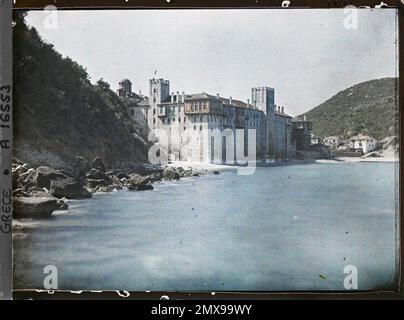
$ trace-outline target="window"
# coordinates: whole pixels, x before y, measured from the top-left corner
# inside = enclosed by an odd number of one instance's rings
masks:
[[[162,121],[163,125],[165,122],[165,118],[163,118]]]
[[[186,127],[185,126],[183,127],[184,131],[186,131]]]
[[[200,122],[204,121],[203,120],[203,117],[201,115],[200,117]]]
[[[194,130],[196,130],[196,125],[194,125]]]
[[[181,123],[181,117],[179,117],[178,120],[179,123]]]
[[[157,114],[156,113],[156,109],[154,107],[153,111],[153,115]]]
[[[173,117],[172,120],[173,124],[175,121],[175,117]]]
[[[131,109],[131,115],[134,116],[134,111],[135,110]]]
[[[202,131],[202,126],[201,124],[199,130]]]
[[[186,121],[186,116],[184,116],[184,124]]]
[[[156,119],[154,117],[153,119],[153,124],[157,123],[156,122]]]

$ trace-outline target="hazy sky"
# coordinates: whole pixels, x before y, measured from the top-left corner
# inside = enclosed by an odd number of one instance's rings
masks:
[[[392,9],[359,9],[357,29],[344,29],[344,20],[348,15],[342,10],[292,10],[288,9],[252,10],[192,10],[58,11],[56,30],[44,27],[45,11],[31,11],[27,17],[28,23],[37,28],[43,39],[52,44],[64,56],[68,56],[86,68],[93,82],[102,77],[116,89],[121,78],[128,78],[133,82],[134,91],[148,94],[148,79],[154,77],[169,79],[172,91],[191,93],[204,92],[245,100],[250,97],[250,88],[254,86],[269,86],[275,88],[275,104],[285,105],[285,111],[292,115],[297,115],[321,103],[339,91],[363,81],[396,75],[396,12]]]

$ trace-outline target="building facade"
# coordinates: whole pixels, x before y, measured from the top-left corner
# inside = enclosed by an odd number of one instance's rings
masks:
[[[324,144],[332,148],[337,148],[339,146],[340,142],[340,138],[336,136],[329,136],[324,138]]]
[[[297,146],[303,143],[296,143],[300,138],[292,121],[292,117],[286,114],[283,107],[275,105],[275,92],[273,88],[267,87],[256,87],[251,89],[251,99],[245,102],[231,98],[222,98],[219,94],[213,95],[207,93],[185,94],[185,92],[170,92],[170,81],[162,79],[149,79],[149,97],[136,96],[137,101],[129,106],[129,113],[136,124],[143,127],[142,132],[147,133],[149,140],[153,142],[160,158],[174,160],[224,164],[243,163],[247,161],[276,160],[284,160],[293,159]],[[131,88],[125,81],[117,93],[122,97],[132,96],[130,92],[122,92]]]
[[[367,135],[360,134],[350,138],[352,145],[352,149],[358,150],[365,154],[375,149],[377,144],[377,140],[372,137]]]

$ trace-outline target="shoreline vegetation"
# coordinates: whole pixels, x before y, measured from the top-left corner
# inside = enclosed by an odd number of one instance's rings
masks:
[[[103,160],[98,156],[91,161],[87,161],[82,157],[76,157],[76,166],[72,168],[64,168],[56,169],[45,166],[35,168],[14,158],[12,167],[13,175],[13,187],[14,219],[20,219],[29,218],[34,219],[51,217],[53,211],[69,209],[68,201],[72,199],[82,199],[91,198],[93,194],[110,192],[122,190],[137,191],[154,190],[153,183],[158,182],[170,181],[190,177],[198,177],[202,174],[219,174],[223,171],[236,170],[241,166],[188,162],[179,161],[162,166],[143,163],[132,163],[120,168],[111,169],[106,167]],[[259,162],[253,163],[257,167],[268,167],[288,165],[344,163],[373,162],[399,162],[398,157],[343,157],[331,159],[297,160],[265,163]]]

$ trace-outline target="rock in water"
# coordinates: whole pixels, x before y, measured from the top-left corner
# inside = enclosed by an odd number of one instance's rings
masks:
[[[152,190],[154,189],[152,185],[150,184],[142,184],[138,185],[129,185],[128,188],[129,190],[134,191],[139,191]]]
[[[153,186],[149,183],[151,182],[149,177],[145,177],[138,174],[132,174],[129,179],[128,184],[127,186],[129,190],[140,191],[148,190],[152,190],[153,188]]]
[[[62,198],[64,197],[68,199],[72,199],[91,198],[91,193],[87,190],[86,190],[81,182],[70,178],[66,178],[66,179],[51,181],[50,192],[52,195],[58,198]]]
[[[106,167],[103,161],[100,157],[96,157],[95,159],[94,157],[91,167],[99,170],[103,172],[107,171],[106,170]]]
[[[59,208],[60,204],[59,204],[57,199],[52,198],[48,197],[15,197],[13,200],[13,207],[14,205],[13,216],[15,218],[45,218],[50,217],[53,211]]]

